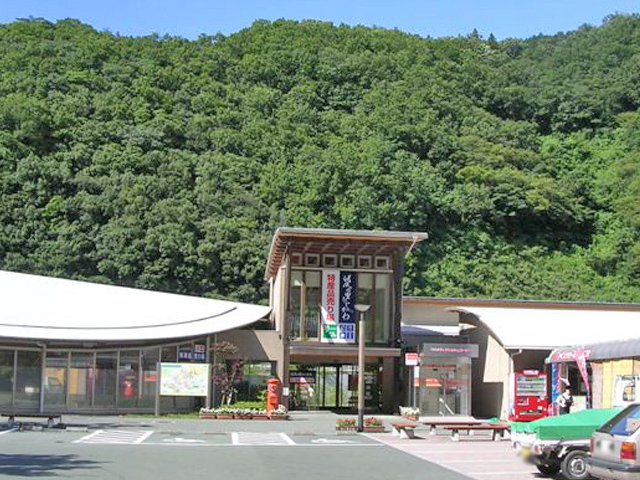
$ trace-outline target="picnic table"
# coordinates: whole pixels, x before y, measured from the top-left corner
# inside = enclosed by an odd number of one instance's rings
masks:
[[[16,423],[15,418],[47,418],[47,427],[52,428],[55,424],[55,419],[61,422],[62,414],[44,413],[8,413],[0,412],[0,417],[8,417],[8,423],[10,427],[14,427]]]
[[[497,422],[495,423],[463,424],[461,425],[452,424],[442,427],[443,429],[451,432],[452,440],[455,441],[460,441],[460,430],[465,430],[469,433],[477,431],[491,431],[493,441],[500,441],[505,435],[505,433],[510,431],[511,427],[508,423]]]
[[[415,432],[416,424],[399,422],[394,422],[396,423],[391,423],[392,429],[392,435],[399,435],[400,438],[411,439],[415,438]]]

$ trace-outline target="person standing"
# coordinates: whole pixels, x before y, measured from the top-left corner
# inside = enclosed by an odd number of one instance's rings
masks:
[[[569,414],[571,407],[573,404],[573,399],[570,388],[567,386],[561,395],[558,397],[557,401],[559,409],[559,415]]]

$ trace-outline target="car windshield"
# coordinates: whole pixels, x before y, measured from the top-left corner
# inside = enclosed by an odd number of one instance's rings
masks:
[[[629,406],[602,426],[596,431],[615,435],[629,436],[634,433],[640,426],[640,404],[637,404]]]

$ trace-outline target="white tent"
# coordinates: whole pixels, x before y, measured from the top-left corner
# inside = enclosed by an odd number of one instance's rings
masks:
[[[270,307],[181,295],[17,273],[0,271],[0,338],[83,341],[141,341],[192,337],[234,329],[251,324],[267,316],[270,311]]]
[[[640,311],[599,310],[522,308],[504,308],[470,307],[451,307],[451,311],[473,314],[492,331],[506,349],[552,349],[560,347],[578,345],[640,337]]]

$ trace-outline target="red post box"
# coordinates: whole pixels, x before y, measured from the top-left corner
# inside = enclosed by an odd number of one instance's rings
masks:
[[[280,380],[274,377],[268,379],[267,388],[267,404],[266,406],[267,414],[270,415],[272,411],[277,409],[280,403]]]

